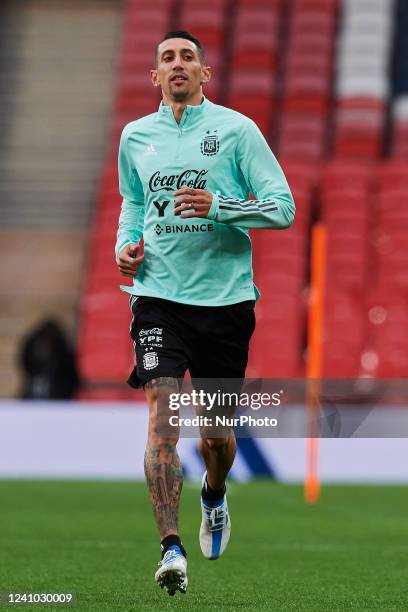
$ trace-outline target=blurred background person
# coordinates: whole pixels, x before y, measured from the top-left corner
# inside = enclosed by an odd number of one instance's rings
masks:
[[[79,377],[76,365],[75,354],[69,345],[63,328],[57,321],[50,319],[38,324],[22,341],[19,363],[23,371],[23,382],[20,396],[24,399],[72,399],[79,386]]]

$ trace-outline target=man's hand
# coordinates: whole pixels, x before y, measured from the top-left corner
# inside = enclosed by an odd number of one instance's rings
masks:
[[[212,203],[213,194],[207,191],[200,189],[194,189],[187,187],[183,187],[182,189],[178,190],[173,194],[176,196],[183,196],[174,202],[174,209],[175,215],[179,215],[183,218],[200,217],[207,217],[209,211]]]
[[[128,243],[122,250],[119,255],[117,259],[118,268],[122,275],[128,277],[133,278],[136,274],[140,266],[144,259],[143,255],[138,255],[140,248],[139,244],[132,243]]]

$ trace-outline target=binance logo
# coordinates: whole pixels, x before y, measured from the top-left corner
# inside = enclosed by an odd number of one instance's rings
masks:
[[[155,229],[156,234],[159,235],[164,231],[162,227],[158,224],[156,224]]]

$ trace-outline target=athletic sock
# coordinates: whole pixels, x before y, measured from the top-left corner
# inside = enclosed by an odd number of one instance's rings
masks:
[[[216,502],[221,501],[224,496],[226,492],[226,485],[221,489],[215,490],[217,489],[212,489],[209,485],[207,481],[207,477],[206,476],[204,483],[201,494],[203,500],[210,502]]]
[[[162,560],[167,550],[176,545],[180,550],[184,557],[187,558],[187,554],[185,549],[182,544],[179,535],[172,534],[162,539],[160,547]]]

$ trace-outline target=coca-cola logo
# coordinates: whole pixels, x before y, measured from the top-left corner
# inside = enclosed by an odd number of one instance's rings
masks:
[[[149,187],[151,192],[168,191],[172,192],[186,186],[195,189],[205,189],[207,181],[205,177],[209,171],[205,170],[195,170],[191,169],[185,171],[178,175],[161,175],[160,171],[155,172],[151,177],[149,181]]]

